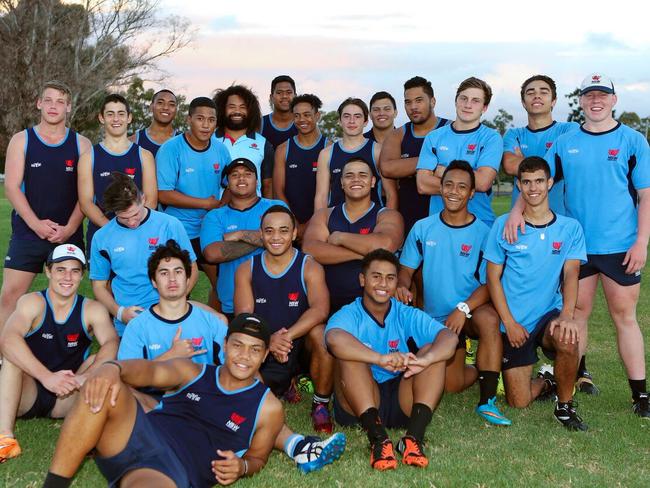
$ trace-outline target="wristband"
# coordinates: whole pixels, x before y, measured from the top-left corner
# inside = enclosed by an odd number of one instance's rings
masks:
[[[248,473],[248,465],[247,460],[242,458],[244,465],[244,472],[242,476],[246,476]]]
[[[116,316],[116,319],[117,317],[118,321],[123,322],[122,317],[123,312],[125,309],[125,307],[123,306],[119,306],[118,309]]]
[[[102,364],[111,364],[117,366],[119,370],[120,376],[122,373],[122,367],[118,362],[111,360],[105,362]]]

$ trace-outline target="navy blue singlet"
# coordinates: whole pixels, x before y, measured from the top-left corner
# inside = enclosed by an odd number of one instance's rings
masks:
[[[355,158],[361,158],[368,162],[371,166],[373,174],[377,180],[375,186],[371,192],[371,197],[373,202],[383,205],[381,198],[381,181],[374,157],[374,142],[367,140],[364,144],[355,151],[350,152],[343,148],[338,141],[333,144],[331,156],[329,163],[330,179],[330,196],[328,206],[335,206],[341,204],[346,200],[341,185],[341,173],[343,168],[348,161]]]
[[[321,135],[317,142],[308,147],[304,147],[299,144],[296,137],[290,138],[287,143],[285,170],[285,185],[284,192],[291,209],[299,223],[305,223],[311,218],[314,212],[314,200],[316,188],[316,180],[318,156],[327,143],[327,139]]]
[[[271,116],[272,114],[263,115],[261,128],[260,132],[273,147],[276,148],[281,144],[289,139],[293,136],[299,134],[293,122],[288,127],[283,129],[275,126],[272,121]]]
[[[151,139],[150,139],[147,133],[147,128],[141,129],[136,132],[136,139],[135,143],[139,146],[151,152],[155,158],[159,149],[162,146]],[[173,132],[172,137],[176,136],[176,131]]]

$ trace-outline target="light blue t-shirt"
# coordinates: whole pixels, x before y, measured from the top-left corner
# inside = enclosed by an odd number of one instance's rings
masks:
[[[489,167],[498,172],[503,151],[503,140],[498,132],[482,124],[471,130],[460,131],[453,129],[453,123],[430,132],[425,138],[419,157],[416,170],[435,170],[437,166],[447,167],[452,160],[466,160],[475,171],[481,167]],[[491,207],[492,193],[491,189],[487,192],[476,192],[473,198],[469,201],[468,210],[489,226],[494,222],[495,217]],[[443,210],[444,206],[440,195],[431,195],[429,215],[436,214]]]

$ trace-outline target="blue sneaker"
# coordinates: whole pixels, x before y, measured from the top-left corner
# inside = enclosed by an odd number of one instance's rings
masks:
[[[296,463],[298,468],[305,474],[322,469],[326,465],[334,462],[341,456],[345,449],[346,445],[346,435],[340,432],[338,432],[323,441],[316,437],[307,437],[311,442],[306,443],[300,451],[293,458]]]
[[[496,397],[492,397],[487,403],[476,407],[475,412],[484,419],[491,423],[495,425],[500,425],[507,426],[511,425],[511,421],[504,416],[500,411],[496,405]]]

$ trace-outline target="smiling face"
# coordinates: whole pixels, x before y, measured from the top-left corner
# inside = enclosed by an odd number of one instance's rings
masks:
[[[612,118],[612,113],[618,97],[614,94],[610,94],[597,90],[592,90],[581,96],[579,98],[580,107],[583,109],[586,121],[593,123],[597,123],[606,121]]]
[[[196,107],[191,115],[188,115],[187,119],[191,134],[198,140],[204,143],[207,143],[214,132],[216,128],[217,119],[216,114],[216,109],[209,107]]]
[[[380,260],[373,260],[370,264],[366,272],[359,275],[360,283],[363,289],[364,300],[367,300],[374,304],[380,305],[387,304],[392,296],[395,294],[398,282],[398,271],[394,264],[388,261]]]
[[[151,110],[153,119],[161,125],[168,125],[173,121],[177,113],[177,102],[176,98],[172,93],[166,92],[160,92],[151,103],[150,110]]]
[[[340,123],[344,134],[351,137],[361,135],[367,123],[363,110],[358,106],[353,104],[349,104],[342,108],[340,119]]]
[[[345,164],[342,170],[341,177],[341,185],[346,198],[353,199],[362,199],[369,196],[372,188],[376,185],[376,180],[368,164],[361,161],[352,161]]]
[[[238,95],[230,95],[227,100],[225,109],[226,121],[225,126],[231,130],[239,130],[246,129],[248,122],[248,109],[245,100]]]
[[[273,212],[266,215],[262,222],[262,237],[263,245],[267,252],[274,256],[280,256],[288,252],[292,247],[293,240],[297,238],[297,231],[290,216],[286,213],[282,212]]]
[[[552,186],[553,182],[552,178],[548,178],[544,170],[540,169],[533,172],[522,172],[517,182],[517,183],[523,198],[527,206],[536,207],[542,204],[547,200],[549,191]]]
[[[318,122],[320,119],[320,112],[314,109],[311,104],[302,102],[304,103],[298,103],[293,107],[294,123],[298,131],[302,135],[308,135],[312,133],[316,130]]]
[[[110,102],[105,105],[102,113],[99,114],[99,121],[103,126],[106,134],[115,137],[120,137],[125,135],[128,129],[128,126],[133,116],[127,111],[127,107],[122,102]]]
[[[551,87],[544,80],[534,80],[525,87],[522,104],[529,115],[549,114],[555,106],[556,101],[553,97]]]
[[[238,380],[243,381],[249,380],[256,374],[266,357],[268,350],[263,340],[238,332],[230,334],[226,340],[224,347],[225,357],[225,366],[228,370],[230,374]]]
[[[60,296],[67,297],[75,295],[78,289],[84,273],[82,264],[77,259],[69,259],[64,261],[53,263],[48,267],[46,267],[46,275],[49,281],[49,289],[54,293]]]
[[[186,296],[189,280],[182,262],[180,259],[171,257],[161,260],[156,270],[152,284],[158,291],[161,298],[168,300],[178,299]]]
[[[67,115],[71,110],[71,102],[66,93],[54,88],[46,88],[37,101],[37,107],[41,114],[41,119],[50,124],[57,124],[65,121]]]
[[[280,82],[275,85],[274,91],[271,94],[270,101],[274,111],[283,112],[285,113],[290,111],[290,105],[292,100],[295,96],[295,92],[290,82]]]
[[[466,124],[471,124],[478,123],[481,117],[488,107],[485,103],[485,95],[482,89],[478,88],[468,88],[458,93],[455,103],[457,119]]]
[[[429,97],[421,86],[408,89],[404,91],[404,104],[406,115],[413,124],[418,125],[426,122],[429,118],[435,106],[435,98]]]
[[[441,183],[441,194],[445,209],[451,212],[457,212],[466,208],[470,198],[474,195],[474,191],[471,187],[471,177],[467,172],[459,169],[452,169],[446,173]]]
[[[394,122],[397,112],[389,98],[383,98],[374,101],[370,109],[370,117],[375,128],[382,130],[394,127]]]
[[[245,166],[238,166],[233,168],[228,175],[228,187],[233,197],[246,198],[250,197],[256,193],[257,178],[254,172]]]

